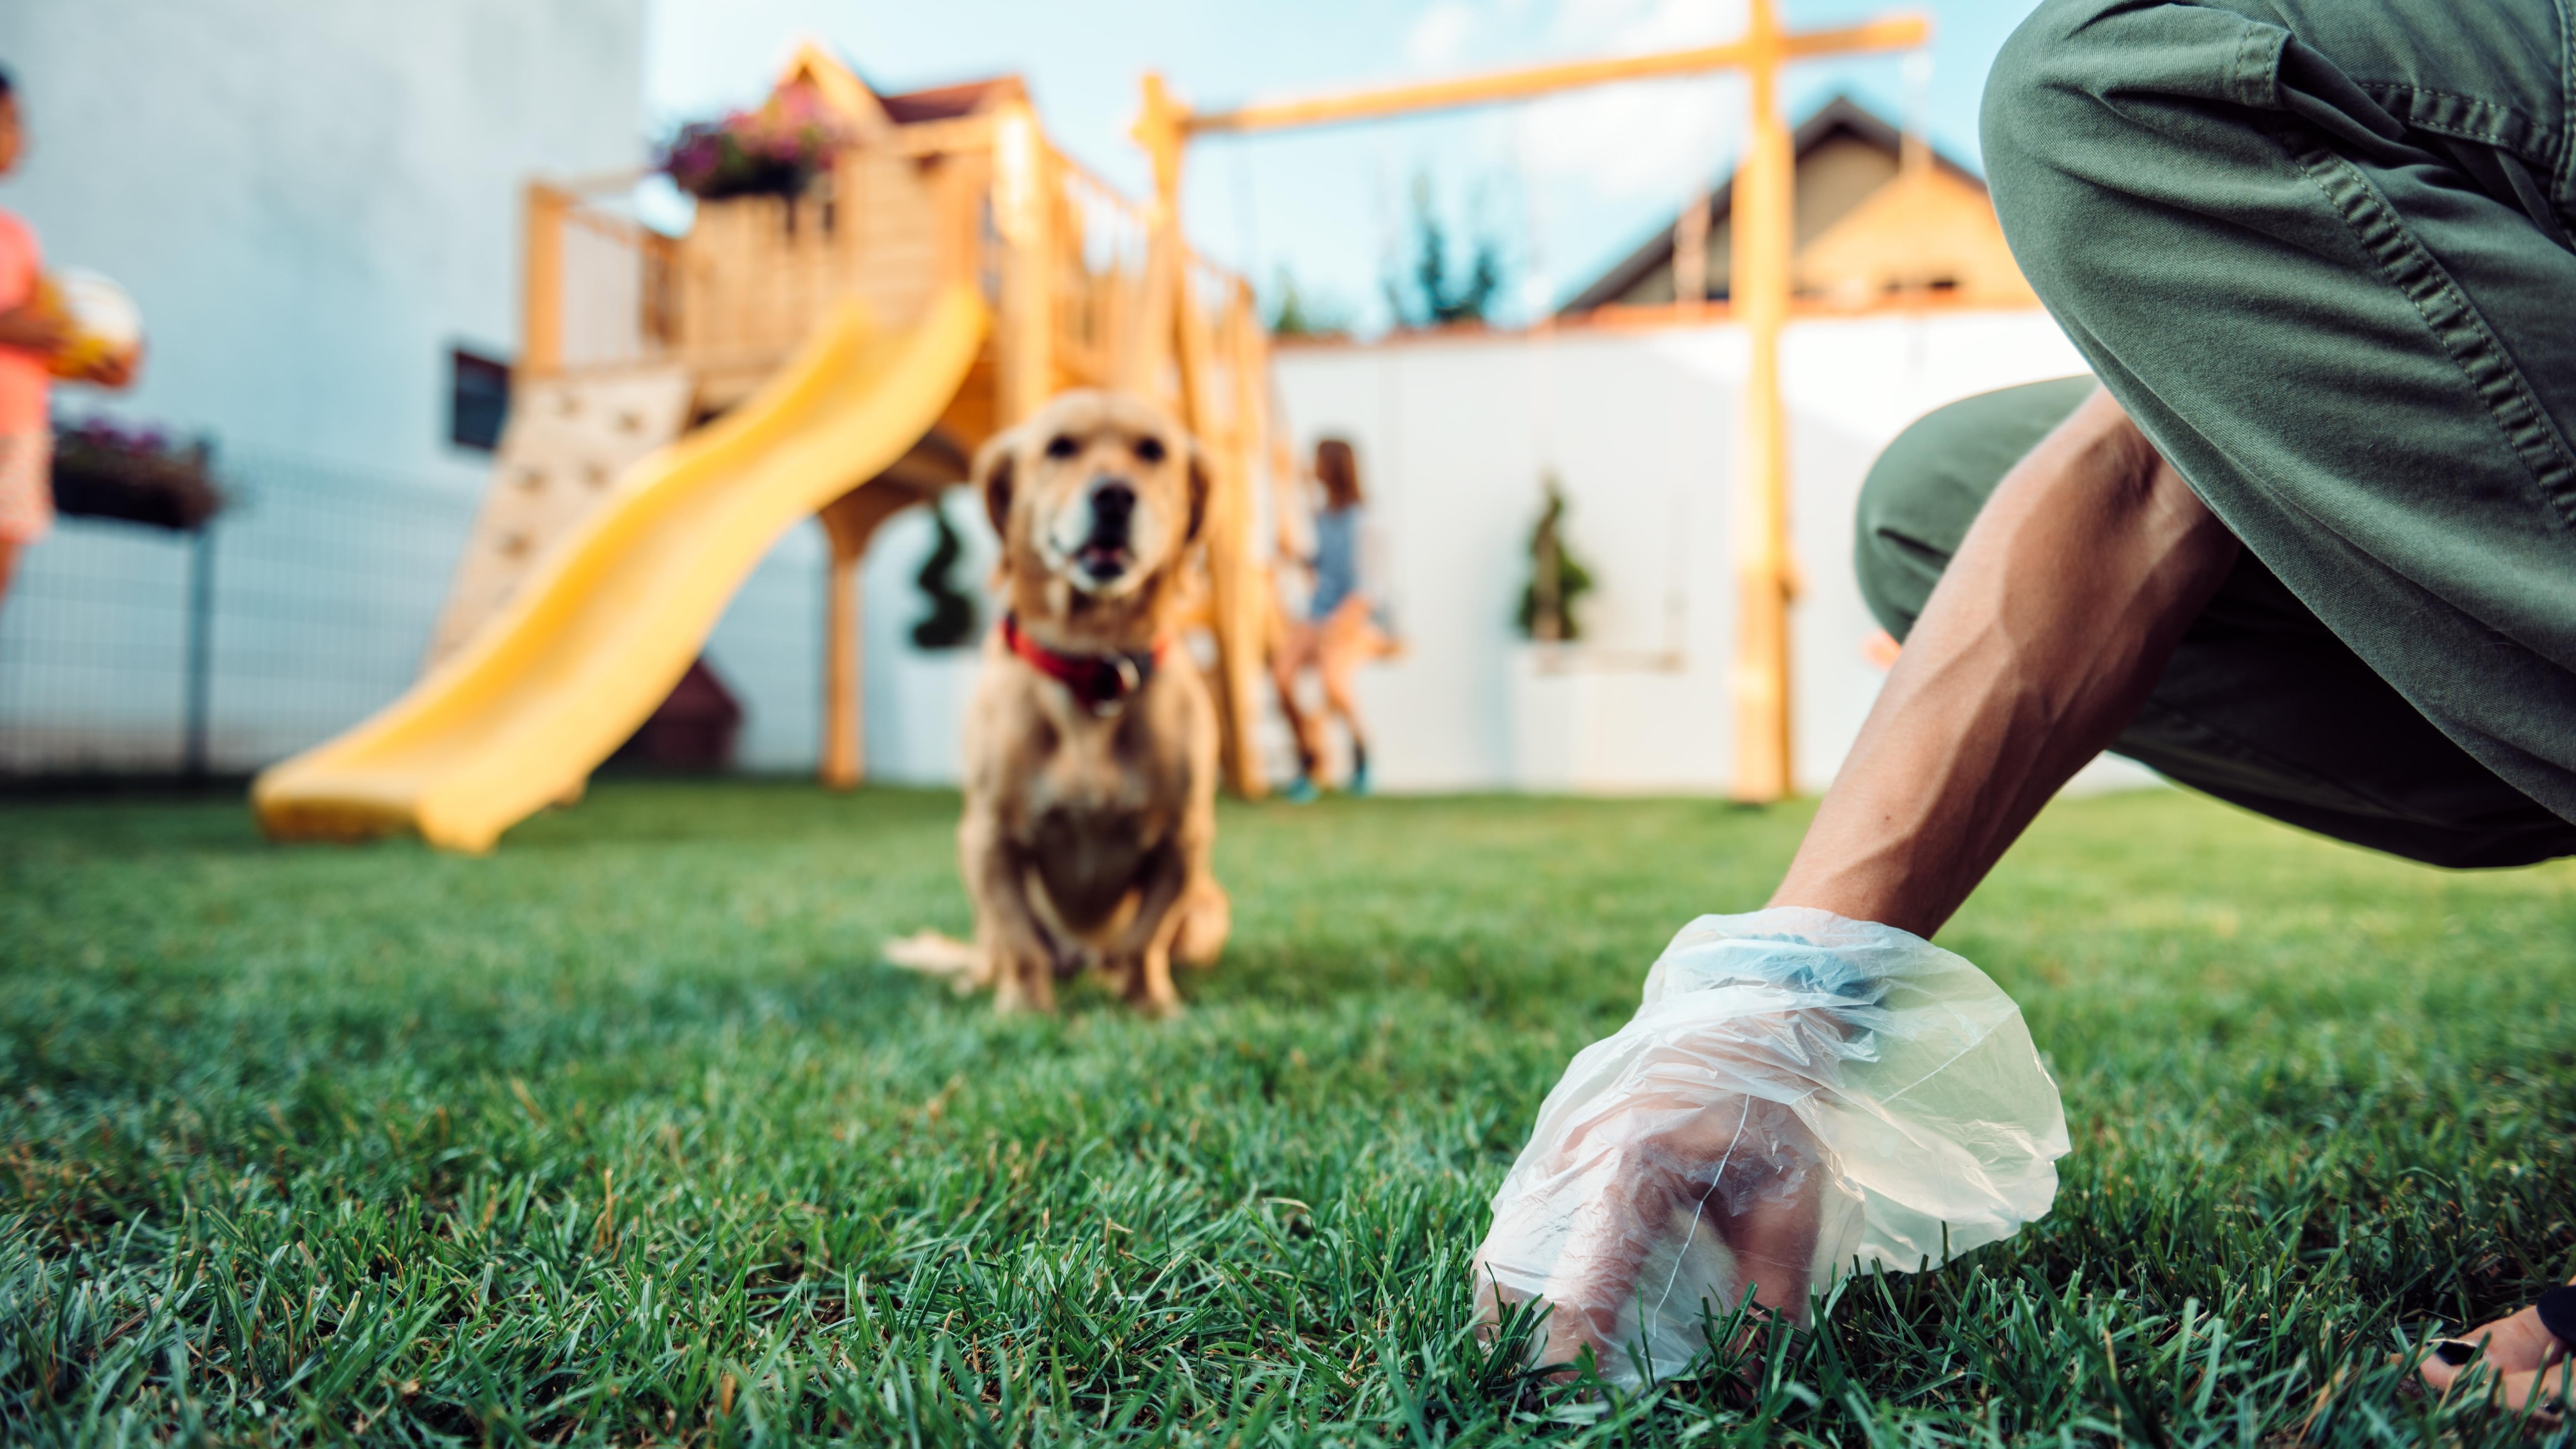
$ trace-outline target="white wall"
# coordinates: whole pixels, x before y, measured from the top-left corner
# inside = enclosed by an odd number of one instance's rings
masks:
[[[149,367],[124,410],[242,445],[480,485],[485,459],[446,445],[447,349],[458,341],[507,353],[516,351],[520,188],[529,176],[595,174],[642,161],[642,0],[76,0],[25,0],[0,7],[0,62],[13,72],[33,145],[18,175],[0,186],[0,202],[37,225],[52,263],[102,269],[136,294],[152,337]]]
[[[1357,447],[1385,566],[1380,579],[1408,652],[1363,674],[1375,783],[1398,792],[1510,788],[1596,792],[1720,791],[1728,787],[1734,739],[1726,676],[1735,629],[1731,482],[1745,342],[1732,326],[1289,348],[1278,357],[1279,390],[1302,458],[1319,435],[1347,436]],[[1861,652],[1875,629],[1852,577],[1853,506],[1870,461],[1903,426],[1940,404],[1992,388],[2083,371],[2083,363],[2044,313],[2033,311],[1800,322],[1784,339],[1784,387],[1791,420],[1791,528],[1806,593],[1793,612],[1793,694],[1798,784],[1811,791],[1828,784],[1883,678]],[[1583,609],[1584,643],[1549,654],[1521,643],[1512,623],[1545,472],[1554,470],[1569,497],[1568,540],[1600,584]],[[2113,768],[2092,781],[2140,778]]]
[[[0,203],[35,224],[52,265],[92,267],[119,279],[139,300],[151,341],[140,387],[117,400],[67,388],[61,411],[105,410],[213,438],[227,482],[243,495],[218,526],[213,744],[218,768],[246,768],[323,738],[382,703],[411,679],[488,472],[488,456],[448,445],[449,348],[517,351],[520,188],[528,176],[597,173],[642,161],[643,0],[17,0],[0,4],[0,63],[12,71],[32,145]],[[186,550],[167,536],[121,524],[69,519],[28,557],[0,621],[0,771],[167,766],[175,738]]]

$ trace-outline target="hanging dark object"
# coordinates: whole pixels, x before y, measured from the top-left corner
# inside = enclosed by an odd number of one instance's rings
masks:
[[[915,578],[930,611],[913,624],[910,637],[917,648],[932,651],[954,649],[972,642],[977,633],[977,612],[973,598],[958,588],[952,575],[964,554],[962,540],[943,509],[935,501],[931,508],[937,531],[934,548]]]
[[[116,519],[181,532],[197,531],[223,507],[224,499],[211,477],[211,449],[203,439],[181,446],[156,429],[126,427],[104,418],[90,418],[56,427],[51,480],[55,511],[67,516]]]
[[[1544,480],[1545,504],[1530,540],[1531,578],[1523,593],[1516,620],[1522,636],[1541,642],[1570,642],[1580,637],[1578,601],[1595,586],[1589,570],[1569,553],[1562,534],[1566,503],[1556,478],[1551,474]]]

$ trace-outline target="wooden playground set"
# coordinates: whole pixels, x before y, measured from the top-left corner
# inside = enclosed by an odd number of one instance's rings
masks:
[[[1792,157],[1775,90],[1780,67],[1803,59],[1923,45],[1929,23],[1908,15],[1835,30],[1784,32],[1769,0],[1753,0],[1747,32],[1729,45],[1557,65],[1212,112],[1193,111],[1148,73],[1135,135],[1151,159],[1156,190],[1144,203],[1126,199],[1051,143],[1017,79],[882,96],[819,47],[801,48],[777,88],[832,117],[840,140],[826,166],[797,193],[702,201],[686,234],[669,237],[619,211],[635,175],[527,188],[523,336],[510,427],[422,677],[408,693],[346,734],[271,769],[253,787],[262,825],[281,838],[350,838],[410,829],[443,848],[482,852],[530,812],[577,798],[590,772],[639,726],[688,668],[734,592],[779,536],[818,516],[831,546],[822,775],[830,785],[855,784],[862,767],[855,571],[884,520],[962,480],[973,449],[1067,387],[1121,388],[1166,406],[1198,436],[1212,467],[1201,612],[1222,724],[1224,778],[1247,798],[1265,792],[1251,739],[1273,594],[1255,543],[1259,482],[1289,482],[1285,431],[1271,414],[1267,338],[1248,282],[1192,253],[1179,223],[1186,154],[1192,137],[1361,122],[1648,78],[1738,69],[1751,80],[1752,128],[1737,178],[1731,307],[1753,345],[1736,493],[1738,796],[1767,801],[1789,792],[1788,567],[1778,336],[1789,315]]]

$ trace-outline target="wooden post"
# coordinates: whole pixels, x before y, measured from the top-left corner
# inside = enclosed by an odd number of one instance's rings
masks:
[[[1765,803],[1784,798],[1793,787],[1787,606],[1790,598],[1785,421],[1780,389],[1779,344],[1790,301],[1794,158],[1789,132],[1777,109],[1777,77],[1784,54],[1772,0],[1749,0],[1745,68],[1751,88],[1751,131],[1734,183],[1731,300],[1748,338],[1749,362],[1741,413],[1736,508],[1739,609],[1738,649],[1731,680],[1737,738],[1733,793],[1741,801]]]
[[[1055,184],[1045,141],[1027,104],[1016,104],[999,117],[996,137],[995,214],[1004,253],[1000,270],[1002,286],[998,339],[999,424],[1007,427],[1033,414],[1055,391],[1056,272],[1049,200]]]
[[[1132,340],[1119,364],[1118,387],[1148,397],[1171,402],[1165,383],[1186,286],[1186,257],[1178,195],[1182,172],[1185,110],[1173,99],[1159,73],[1147,73],[1142,82],[1143,106],[1132,134],[1149,155],[1155,178],[1155,195],[1148,209],[1148,248],[1146,274],[1133,302],[1137,315],[1125,334]],[[1185,365],[1183,406],[1188,384]]]
[[[1251,433],[1239,408],[1232,420],[1223,418],[1214,375],[1218,350],[1209,319],[1190,285],[1190,259],[1181,227],[1179,196],[1188,112],[1173,99],[1159,74],[1148,73],[1143,82],[1142,110],[1132,132],[1153,163],[1156,193],[1148,213],[1148,262],[1128,342],[1118,363],[1118,386],[1149,397],[1166,398],[1165,367],[1176,359],[1179,385],[1178,411],[1208,452],[1211,494],[1205,524],[1220,699],[1222,770],[1231,787],[1248,799],[1267,793],[1250,740],[1260,670],[1258,629],[1244,627],[1258,601],[1251,596],[1249,466],[1242,447]],[[1229,297],[1240,304],[1249,319],[1250,301]]]
[[[889,473],[853,489],[817,512],[829,547],[825,636],[823,733],[819,773],[822,784],[834,789],[852,788],[864,779],[864,695],[863,604],[858,575],[873,533],[893,514],[916,503],[935,503],[937,490],[908,486]]]
[[[1237,278],[1229,292],[1223,350],[1233,385],[1222,475],[1211,483],[1223,489],[1223,509],[1211,508],[1206,543],[1224,712],[1232,724],[1224,736],[1224,768],[1238,794],[1247,799],[1261,799],[1268,790],[1253,741],[1266,665],[1264,615],[1268,574],[1257,563],[1252,485],[1265,440],[1263,409],[1267,359],[1253,294],[1249,284]]]
[[[827,789],[844,790],[855,788],[864,779],[863,635],[859,615],[861,604],[857,586],[861,557],[833,550],[827,566],[823,718],[820,781]]]
[[[519,372],[538,377],[559,371],[563,365],[563,228],[573,200],[569,194],[541,182],[530,182],[525,189],[523,257],[523,309]]]

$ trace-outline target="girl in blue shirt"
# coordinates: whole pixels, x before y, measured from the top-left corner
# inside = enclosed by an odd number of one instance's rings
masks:
[[[1326,438],[1317,443],[1312,473],[1325,498],[1314,523],[1314,553],[1304,560],[1314,582],[1304,620],[1290,620],[1272,663],[1282,707],[1296,737],[1301,773],[1285,792],[1293,800],[1313,799],[1322,752],[1322,719],[1308,714],[1298,703],[1295,685],[1304,670],[1312,666],[1321,678],[1327,715],[1338,715],[1350,734],[1352,766],[1348,789],[1361,794],[1369,789],[1368,751],[1352,685],[1359,665],[1394,652],[1391,642],[1375,621],[1375,608],[1362,586],[1363,497],[1354,451],[1345,439]]]

